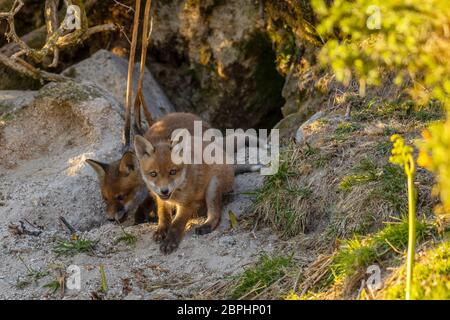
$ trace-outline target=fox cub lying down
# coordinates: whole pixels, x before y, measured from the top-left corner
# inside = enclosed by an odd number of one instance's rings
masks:
[[[153,236],[154,240],[160,242],[160,250],[165,254],[169,254],[177,248],[183,236],[187,222],[201,210],[206,207],[207,215],[207,221],[195,229],[196,234],[207,234],[214,230],[220,222],[222,205],[222,194],[232,191],[236,167],[228,164],[175,164],[172,160],[172,150],[177,144],[170,141],[167,132],[175,128],[186,128],[192,135],[194,121],[202,121],[197,116],[185,113],[173,113],[162,118],[148,129],[145,136],[136,136],[134,140],[135,150],[143,180],[157,203],[158,226]],[[176,207],[176,216],[172,217],[172,209]],[[210,126],[203,124],[205,130]]]

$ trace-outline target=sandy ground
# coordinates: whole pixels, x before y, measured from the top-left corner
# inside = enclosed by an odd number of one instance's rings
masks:
[[[245,194],[261,185],[262,177],[258,174],[247,174],[239,176],[236,181],[234,194],[230,195],[223,210],[223,218],[220,227],[212,233],[204,236],[197,236],[189,229],[178,250],[167,257],[162,255],[151,237],[155,224],[147,224],[126,227],[126,232],[133,234],[137,240],[135,245],[115,241],[124,233],[119,226],[106,221],[102,202],[95,174],[83,161],[87,158],[108,161],[114,160],[120,153],[120,131],[123,121],[118,104],[114,97],[102,88],[78,82],[64,84],[50,84],[8,110],[10,114],[0,122],[0,299],[87,299],[100,296],[110,299],[174,299],[206,296],[208,290],[221,281],[242,271],[243,267],[255,261],[260,252],[273,250],[277,239],[267,231],[252,232],[239,225],[231,230],[227,214],[231,210],[238,218],[249,211],[251,196]],[[82,237],[97,242],[93,251],[69,257],[57,255],[54,251],[58,239],[69,239],[67,229],[58,221],[61,215],[82,233]],[[51,294],[45,285],[55,281],[61,270],[67,271],[69,265],[76,265],[80,270],[81,287],[77,290],[66,289],[64,297],[58,292]],[[20,226],[20,220],[31,230],[38,231],[39,235],[17,234],[15,227]],[[101,277],[100,266],[104,267],[107,293],[100,293]],[[7,102],[0,91],[0,107]],[[7,95],[11,104],[11,95]]]

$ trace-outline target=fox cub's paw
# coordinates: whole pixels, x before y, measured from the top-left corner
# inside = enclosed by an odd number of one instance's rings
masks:
[[[213,230],[211,226],[212,225],[207,224],[203,224],[195,228],[195,233],[198,235],[202,235],[207,234],[212,232]]]
[[[166,239],[167,234],[168,230],[167,228],[159,228],[159,226],[155,232],[154,232],[153,236],[153,240],[157,242],[160,242]]]
[[[172,237],[169,237],[162,241],[162,242],[160,246],[160,251],[164,254],[169,254],[176,250],[178,248],[179,242],[178,240]]]

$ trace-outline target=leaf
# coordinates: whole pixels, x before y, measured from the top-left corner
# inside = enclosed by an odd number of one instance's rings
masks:
[[[237,227],[237,220],[235,215],[230,209],[229,213],[230,227],[233,229]]]
[[[104,266],[102,265],[100,265],[101,281],[101,291],[104,293],[106,293],[108,290],[104,268]]]

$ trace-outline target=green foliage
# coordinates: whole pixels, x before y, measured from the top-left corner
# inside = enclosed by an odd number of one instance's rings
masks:
[[[365,268],[374,263],[380,263],[399,251],[406,248],[408,241],[408,220],[404,219],[397,223],[390,223],[384,228],[375,234],[364,237],[356,237],[352,239],[344,241],[334,258],[331,269],[336,280],[350,275],[357,271]],[[416,233],[417,239],[421,241],[432,235],[435,231],[435,227],[424,220],[417,222]]]
[[[95,246],[96,242],[88,239],[79,238],[74,240],[64,240],[62,239],[58,240],[53,250],[57,255],[73,256],[79,253],[92,252]]]
[[[120,226],[122,233],[122,235],[115,240],[115,244],[117,244],[121,242],[124,242],[130,246],[135,247],[137,242],[137,237],[134,235],[130,233],[126,232],[126,231],[121,224]]]
[[[444,115],[441,103],[431,102],[424,105],[418,105],[412,101],[401,101],[403,102],[391,101],[391,102],[371,100],[370,102],[363,107],[357,108],[352,112],[352,117],[357,120],[361,121],[365,121],[377,119],[382,120],[387,120],[395,118],[401,120],[414,120],[420,123],[425,123],[435,121],[443,118]]]
[[[19,289],[23,289],[32,283],[38,283],[40,279],[50,274],[48,270],[37,270],[27,265],[21,256],[19,256],[19,260],[20,260],[27,270],[27,273],[25,279],[18,279],[16,283],[16,287]]]
[[[446,300],[450,299],[450,242],[444,242],[435,248],[424,252],[420,259],[416,264],[414,271],[414,279],[411,290],[411,299],[423,299],[430,300],[435,299]],[[400,283],[387,287],[383,298],[392,299],[405,299],[405,292],[403,283]],[[405,276],[405,269],[403,266],[400,270],[401,279]]]
[[[48,289],[48,293],[51,295],[53,295],[58,290],[61,288],[61,284],[59,280],[54,280],[44,285],[43,287]]]
[[[447,0],[410,0],[406,2],[402,0],[358,0],[352,1],[336,0],[328,7],[325,0],[312,0],[313,6],[321,23],[317,27],[317,31],[326,41],[321,50],[319,59],[323,65],[331,66],[338,80],[348,84],[355,77],[359,82],[361,95],[365,95],[366,85],[380,85],[387,74],[395,76],[394,83],[407,89],[415,104],[424,105],[439,100],[448,113],[446,123],[433,124],[424,135],[425,141],[420,144],[421,154],[419,165],[422,165],[436,173],[442,204],[438,212],[450,216],[450,142],[450,118],[448,112],[450,108],[450,45],[448,28],[450,19],[450,8]],[[429,120],[429,115],[419,111],[418,115]]]
[[[359,125],[354,123],[346,122],[342,122],[341,124],[340,122],[335,131],[335,135],[334,138],[338,139],[342,139],[344,138],[351,133],[352,133],[359,130],[362,127]]]
[[[379,170],[377,168],[376,164],[371,160],[366,158],[361,161],[353,170],[355,174],[344,176],[340,183],[338,187],[342,191],[351,191],[354,186],[378,180],[380,176]]]
[[[280,163],[278,173],[266,177],[264,185],[253,193],[256,197],[253,207],[254,210],[261,218],[263,222],[268,224],[277,231],[281,237],[286,238],[292,237],[305,230],[308,216],[311,210],[306,203],[312,198],[314,190],[298,183],[298,170],[299,152],[294,149],[287,149],[280,153]]]
[[[249,268],[243,272],[244,273],[237,278],[237,285],[232,289],[231,298],[236,299],[253,294],[257,294],[285,275],[286,269],[293,264],[292,257],[277,255],[270,257],[266,254],[262,254],[256,265]]]

